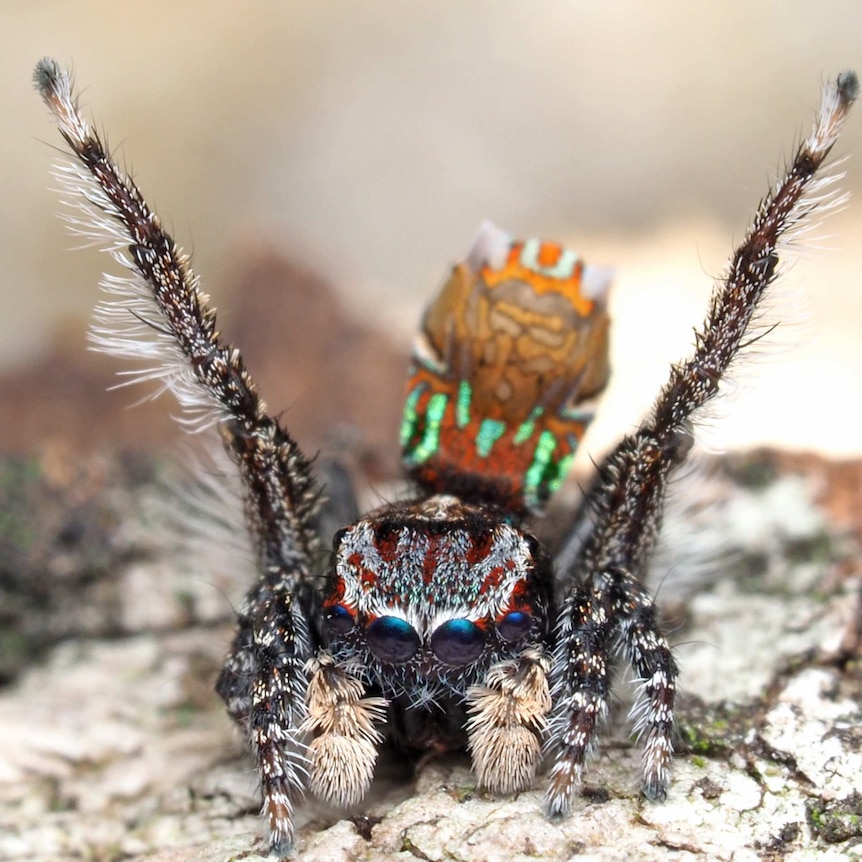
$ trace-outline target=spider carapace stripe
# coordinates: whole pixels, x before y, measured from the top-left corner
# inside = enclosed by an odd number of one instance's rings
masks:
[[[568,812],[609,704],[614,657],[619,646],[640,681],[631,720],[644,742],[642,785],[647,797],[663,798],[669,782],[677,667],[643,578],[659,526],[669,474],[688,455],[696,413],[715,393],[732,359],[753,337],[749,325],[776,274],[781,243],[817,206],[824,210],[830,178],[816,178],[859,87],[855,75],[846,72],[826,88],[815,131],[801,146],[785,176],[765,200],[715,294],[692,356],[674,366],[649,418],[605,457],[583,515],[575,519],[576,548],[557,578],[550,558],[525,526],[561,483],[608,378],[608,271],[586,265],[573,251],[539,240],[516,241],[488,224],[427,309],[414,348],[401,433],[404,466],[418,487],[417,496],[383,506],[337,532],[323,591],[317,590],[315,515],[318,499],[310,462],[264,407],[237,351],[222,342],[187,260],[79,112],[68,77],[52,60],[40,62],[34,79],[78,162],[58,169],[73,209],[72,230],[101,242],[132,275],[103,281],[113,300],[99,307],[92,337],[106,353],[149,361],[135,379],[154,381],[177,396],[191,430],[217,423],[245,484],[248,528],[258,547],[259,579],[249,593],[217,689],[248,736],[256,755],[272,851],[287,856],[295,842],[294,805],[304,788],[334,805],[354,805],[370,786],[382,738],[413,752],[468,748],[479,783],[493,792],[510,793],[532,787],[543,752],[551,765],[546,807],[553,816]]]
[[[562,482],[593,414],[590,402],[603,391],[609,377],[607,293],[610,278],[599,277],[573,252],[553,243],[536,240],[514,241],[491,225],[485,225],[466,261],[454,267],[451,276],[426,311],[414,351],[401,432],[404,464],[411,477],[429,493],[449,492],[469,500],[496,500],[503,509],[518,512],[537,511]]]

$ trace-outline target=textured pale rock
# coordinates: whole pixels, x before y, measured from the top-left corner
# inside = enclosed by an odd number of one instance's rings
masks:
[[[690,578],[675,611],[682,677],[681,736],[671,792],[665,804],[648,803],[637,794],[638,750],[626,737],[625,714],[630,687],[622,680],[616,689],[621,702],[569,819],[550,823],[541,812],[542,778],[531,792],[499,800],[477,792],[466,759],[454,756],[428,763],[412,781],[397,777],[398,759],[384,759],[370,797],[351,817],[307,803],[301,815],[298,860],[520,860],[846,859],[862,847],[862,709],[859,658],[835,653],[858,607],[858,580],[835,573],[852,569],[850,541],[830,535],[805,483],[786,480],[759,487],[733,487],[722,481],[723,502],[697,517],[685,515],[708,547],[707,529],[722,532],[727,546],[716,578]],[[7,860],[138,859],[161,862],[265,858],[253,768],[210,686],[230,637],[230,627],[200,621],[184,632],[145,631],[115,639],[72,639],[55,648],[44,665],[32,668],[0,695],[0,858]],[[145,593],[147,563],[133,562],[136,595]],[[157,607],[142,610],[137,625],[172,618]],[[165,583],[165,559],[152,561],[154,583]],[[697,552],[682,549],[679,560]]]

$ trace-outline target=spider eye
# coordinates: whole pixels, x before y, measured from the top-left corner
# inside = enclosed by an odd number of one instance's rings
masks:
[[[325,614],[325,622],[331,632],[335,634],[343,635],[349,632],[353,629],[355,622],[352,612],[344,605],[340,604],[336,604],[328,609]]]
[[[344,537],[348,531],[350,527],[344,527],[337,530],[333,537],[332,542],[332,546],[334,551],[338,550],[341,544]]]
[[[523,639],[529,634],[531,626],[531,617],[530,613],[523,611],[511,611],[506,613],[497,625],[497,630],[500,636],[504,641],[511,642],[515,642]]]
[[[436,657],[446,664],[455,666],[468,664],[477,659],[484,649],[485,641],[485,632],[477,625],[468,619],[452,619],[441,625],[435,630],[431,637],[431,648]]]
[[[542,547],[538,540],[530,534],[525,534],[525,538],[527,543],[530,555],[534,561],[541,558],[542,554]]]
[[[416,653],[420,645],[420,639],[415,630],[404,620],[398,617],[390,616],[384,616],[376,618],[367,628],[367,641],[370,648],[381,661],[391,664],[397,664],[406,662]]]

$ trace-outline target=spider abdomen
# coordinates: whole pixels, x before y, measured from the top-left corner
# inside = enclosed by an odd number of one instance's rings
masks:
[[[609,271],[587,267],[577,255],[555,243],[536,240],[514,241],[493,226],[485,225],[464,262],[455,266],[450,277],[426,311],[415,345],[401,432],[404,465],[414,480],[429,493],[452,493],[472,502],[492,501],[512,512],[537,511],[561,484],[593,414],[591,403],[605,387],[609,375],[607,294],[610,284]]]

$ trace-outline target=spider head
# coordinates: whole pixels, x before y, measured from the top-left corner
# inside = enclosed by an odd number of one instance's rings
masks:
[[[335,536],[334,560],[324,601],[324,619],[336,659],[358,659],[385,688],[425,682],[433,689],[441,684],[460,689],[482,678],[492,663],[514,656],[529,642],[541,642],[549,631],[551,565],[534,538],[502,520],[497,513],[463,503],[453,497],[437,496],[420,502],[388,506],[369,515]]]
[[[562,483],[593,414],[590,405],[605,387],[609,375],[607,294],[610,286],[610,271],[586,266],[574,252],[541,240],[514,241],[490,224],[484,226],[465,261],[455,266],[448,281],[426,311],[414,349],[401,433],[404,464],[413,479],[429,494],[452,494],[472,502],[492,501],[516,516],[541,509],[546,500]]]

